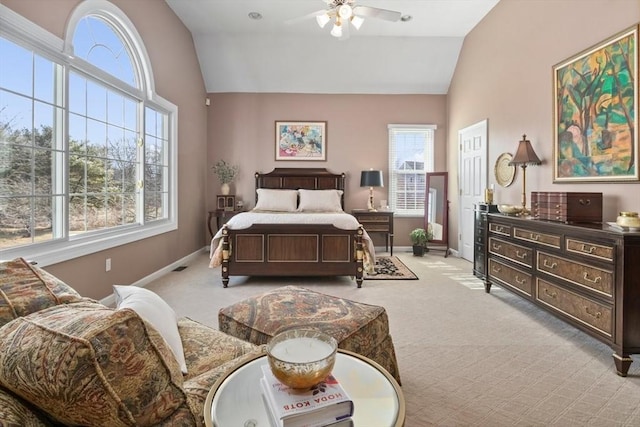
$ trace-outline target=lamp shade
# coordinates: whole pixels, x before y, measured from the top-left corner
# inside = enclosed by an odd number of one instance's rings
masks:
[[[541,161],[536,154],[531,145],[530,141],[526,139],[526,135],[523,135],[523,139],[519,143],[516,153],[512,160],[509,163],[510,166],[517,165],[540,165]]]
[[[360,187],[383,187],[383,176],[382,171],[378,170],[369,170],[367,171],[362,171],[361,174]]]

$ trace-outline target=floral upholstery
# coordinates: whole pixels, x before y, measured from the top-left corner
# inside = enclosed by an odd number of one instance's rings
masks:
[[[335,338],[339,348],[355,352],[371,359],[378,363],[384,368],[400,383],[400,376],[393,344],[389,331],[387,313],[383,307],[361,303],[320,293],[296,286],[286,286],[244,300],[220,310],[218,318],[219,329],[225,333],[257,345],[265,344],[279,332],[301,326],[319,329]]]
[[[63,424],[107,426],[132,425],[153,425],[171,427],[204,426],[204,403],[211,386],[235,364],[263,349],[186,318],[179,319],[178,326],[189,373],[183,376],[172,352],[160,334],[130,309],[114,311],[95,301],[81,296],[73,289],[52,275],[22,259],[0,263],[0,427],[16,426],[37,427]]]
[[[15,320],[0,329],[0,384],[46,412],[58,421],[66,424],[118,426],[137,425],[156,425],[176,413],[189,418],[175,424],[194,425],[194,419],[188,407],[181,371],[171,351],[159,334],[151,328],[131,309],[112,310],[95,303],[84,303],[55,306]],[[177,411],[182,407],[188,410],[183,412]]]
[[[263,351],[262,349],[239,339],[208,327],[188,318],[180,318],[178,323],[179,332],[183,340],[183,346],[187,364],[188,373],[185,377],[184,388],[187,394],[189,405],[193,414],[203,414],[206,398],[213,384],[229,369],[242,361],[244,357],[250,357],[257,352]],[[198,418],[198,425],[204,425],[204,416]]]
[[[188,369],[188,373],[185,377],[185,382],[217,367],[224,363],[246,354],[257,350],[256,346],[248,342],[244,341],[211,328],[188,318],[181,318],[178,322],[178,326],[179,332],[182,338],[183,346]]]
[[[15,396],[8,391],[0,388],[0,426],[7,427],[11,426],[32,427],[47,427],[53,425],[44,416],[39,414],[36,409],[32,407],[21,399]]]
[[[89,299],[81,297],[76,291],[54,276],[22,259],[22,257],[14,260],[0,263],[0,327],[18,317],[27,315],[49,307],[65,303],[71,303]]]

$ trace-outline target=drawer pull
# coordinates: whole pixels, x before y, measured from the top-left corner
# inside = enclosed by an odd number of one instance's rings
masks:
[[[497,273],[501,272],[501,268],[495,265],[492,265],[492,271],[496,273]]]
[[[526,252],[522,252],[522,253],[518,250],[516,250],[516,257],[520,259],[525,259],[527,257],[527,253]]]
[[[549,292],[549,290],[545,288],[543,290],[544,294],[552,298],[556,299],[557,297],[557,293],[555,292]]]
[[[588,276],[589,276],[588,272],[585,272],[583,278],[586,281],[597,284],[601,282],[601,277],[599,276],[597,276],[593,279],[589,278]]]
[[[516,282],[517,283],[521,285],[525,284],[527,282],[526,278],[520,279],[520,278],[517,274],[514,278]]]
[[[556,268],[558,264],[555,262],[549,263],[547,259],[544,259],[543,264],[546,267],[551,269],[555,269]]]
[[[594,246],[590,246],[588,249],[587,246],[584,244],[583,243],[581,250],[586,253],[591,254],[595,251],[596,247]]]
[[[533,233],[530,233],[530,239],[534,241],[538,241],[540,237],[539,233],[534,235]]]
[[[500,226],[496,226],[495,231],[499,233],[504,233],[504,227]]]
[[[587,200],[580,199],[579,202],[582,205],[586,205],[586,206],[590,205],[591,201],[590,199],[585,199]]]
[[[493,250],[497,251],[501,250],[501,245],[498,245],[494,243],[492,246]]]
[[[600,319],[602,315],[603,314],[599,311],[598,311],[594,313],[590,311],[589,307],[586,307],[585,305],[585,312],[591,316],[597,319]]]

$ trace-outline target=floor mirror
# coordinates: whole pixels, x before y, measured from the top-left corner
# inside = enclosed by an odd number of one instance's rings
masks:
[[[433,233],[433,237],[429,242],[427,246],[430,250],[443,250],[446,258],[449,254],[448,231],[448,221],[449,203],[447,191],[448,187],[448,172],[431,172],[426,174],[425,210],[425,229],[429,230]]]

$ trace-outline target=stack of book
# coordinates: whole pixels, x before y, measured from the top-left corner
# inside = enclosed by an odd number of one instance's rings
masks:
[[[353,402],[338,381],[331,375],[324,381],[307,391],[292,390],[278,381],[272,373],[268,365],[262,365],[263,376],[260,381],[263,396],[269,413],[275,427],[353,427],[352,417],[354,409]]]

